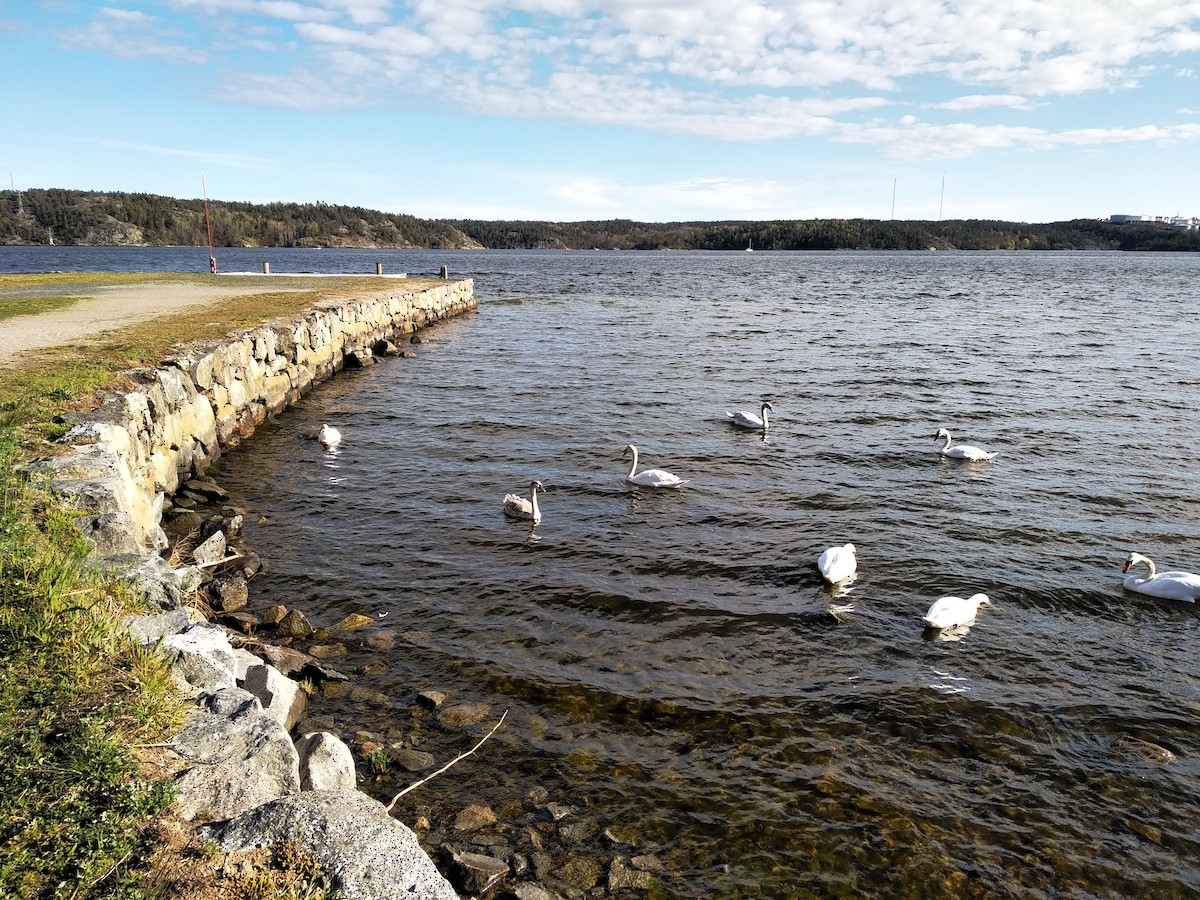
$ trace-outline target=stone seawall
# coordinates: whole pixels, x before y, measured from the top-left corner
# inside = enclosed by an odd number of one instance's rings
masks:
[[[173,568],[160,554],[168,544],[160,522],[166,499],[201,475],[222,451],[249,437],[255,428],[341,369],[369,364],[377,354],[400,354],[393,342],[433,322],[475,309],[472,281],[464,279],[421,289],[326,302],[298,316],[277,320],[217,341],[183,347],[158,368],[132,371],[133,389],[110,395],[96,410],[72,416],[65,453],[29,464],[25,470],[79,510],[78,525],[92,544],[94,559],[127,578],[159,613],[127,619],[134,641],[163,651],[179,690],[197,700],[184,729],[167,743],[189,762],[175,778],[175,811],[191,822],[203,811],[214,820],[203,833],[229,853],[291,840],[315,858],[345,900],[382,900],[403,894],[416,900],[456,900],[455,890],[423,851],[415,835],[378,802],[359,792],[352,752],[336,733],[301,729],[305,697],[300,684],[270,662],[247,651],[236,634],[204,620],[192,603],[210,565],[232,564],[231,581],[246,586],[241,556],[225,558],[225,533],[219,530],[192,552],[194,564]],[[200,550],[216,539],[220,543],[213,563],[200,562]],[[231,534],[240,527],[240,514],[220,520]],[[345,678],[330,671],[322,677]]]
[[[467,279],[420,289],[325,302],[299,316],[274,321],[218,341],[185,347],[157,368],[132,371],[135,389],[110,396],[98,409],[71,417],[73,426],[64,439],[76,452],[35,463],[29,470],[47,476],[55,493],[72,499],[81,514],[79,524],[101,558],[148,556],[166,546],[160,523],[164,497],[172,495],[189,478],[203,473],[224,448],[235,446],[266,420],[296,402],[309,389],[345,367],[367,365],[376,354],[395,351],[390,343],[431,323],[475,309],[472,280]]]

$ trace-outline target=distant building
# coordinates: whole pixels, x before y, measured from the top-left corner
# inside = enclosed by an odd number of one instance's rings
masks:
[[[1110,223],[1118,224],[1127,223],[1160,223],[1169,225],[1173,227],[1188,230],[1200,229],[1200,217],[1162,216],[1113,214],[1109,218]]]

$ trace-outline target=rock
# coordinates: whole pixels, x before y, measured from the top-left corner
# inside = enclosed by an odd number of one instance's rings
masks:
[[[309,647],[309,654],[317,659],[328,659],[343,656],[347,653],[347,648],[345,644],[339,643],[334,643],[330,644],[320,644]]]
[[[314,660],[306,653],[289,648],[265,644],[258,648],[260,655],[269,663],[286,675],[291,676],[298,673]]]
[[[588,818],[560,827],[559,834],[564,842],[576,844],[582,843],[599,833],[599,824],[594,820]]]
[[[174,569],[160,556],[155,555],[146,559],[135,569],[131,570],[128,576],[135,591],[146,599],[147,604],[166,610],[173,610],[182,607],[199,584],[199,574],[194,568]]]
[[[248,584],[243,574],[236,572],[215,576],[210,587],[219,603],[220,610],[226,612],[236,612],[244,609],[248,603]]]
[[[381,653],[385,653],[396,648],[396,635],[389,631],[381,631],[374,634],[368,635],[365,642],[368,647]]]
[[[314,630],[304,615],[297,610],[290,610],[279,622],[277,626],[278,633],[285,637],[305,637],[313,634]]]
[[[225,556],[227,547],[224,533],[219,530],[192,550],[192,555],[194,563],[199,566],[208,566],[220,562]]]
[[[449,845],[443,845],[442,849],[443,857],[451,882],[460,893],[479,896],[497,887],[509,873],[507,862],[486,855],[461,851]]]
[[[596,886],[599,882],[603,873],[600,864],[589,857],[579,856],[571,856],[555,873],[555,878],[573,887],[586,891]]]
[[[239,568],[245,578],[249,579],[262,570],[263,564],[259,556],[255,552],[243,549],[243,555],[233,564]]]
[[[552,892],[541,886],[533,883],[522,883],[504,888],[502,896],[508,900],[560,900],[560,895]]]
[[[552,803],[547,805],[547,809],[554,821],[559,821],[570,815],[574,812],[573,808],[563,804]]]
[[[390,816],[384,805],[357,791],[332,791],[318,790],[285,797],[262,805],[232,821],[199,829],[199,836],[216,840],[223,852],[235,852],[292,841],[319,862],[341,900],[375,900],[403,897],[425,900],[458,900],[457,894],[421,848],[415,835],[404,825]]]
[[[608,890],[612,892],[635,889],[642,890],[647,890],[653,885],[654,879],[650,873],[633,869],[628,866],[623,858],[617,857],[611,861],[607,877]]]
[[[278,722],[261,711],[255,698],[246,692],[232,687],[228,694],[218,693],[214,703],[222,711],[232,711],[231,715],[198,711],[189,726],[173,739],[172,744],[191,763],[200,763],[186,770],[176,781],[176,806],[183,817],[190,820],[202,812],[216,819],[227,819],[280,797],[300,792],[298,754],[286,730]]]
[[[224,629],[204,623],[198,623],[165,638],[161,645],[171,661],[171,674],[182,687],[203,690],[212,690],[223,687],[232,687],[236,685],[233,649]]]
[[[258,617],[248,612],[241,611],[232,613],[222,613],[219,617],[219,621],[228,628],[246,635],[253,634],[260,624]]]
[[[479,805],[471,805],[460,811],[457,815],[454,822],[454,830],[461,832],[473,832],[488,825],[494,824],[497,820],[495,813],[488,807]]]
[[[242,648],[234,648],[234,658],[235,664],[234,671],[236,681],[240,684],[244,681],[246,674],[251,667],[263,664],[259,657],[249,651]]]
[[[394,747],[388,749],[389,755],[396,764],[406,771],[411,772],[417,772],[432,768],[436,763],[436,757],[432,754],[406,747]]]
[[[438,720],[441,725],[450,729],[459,729],[488,719],[491,715],[491,707],[485,703],[463,703],[443,709],[439,714]]]
[[[611,826],[603,830],[603,835],[607,841],[616,846],[633,846],[637,844],[637,838],[632,829],[622,826]]]
[[[336,632],[347,632],[360,630],[372,626],[375,622],[372,618],[358,614],[349,614],[331,628],[330,630]]]
[[[420,692],[417,696],[417,701],[421,704],[435,709],[440,708],[447,698],[447,696],[444,692],[435,690],[427,690]]]
[[[347,745],[335,735],[326,731],[304,734],[296,743],[299,760],[301,790],[354,790],[357,784],[356,771],[352,753]]]
[[[210,501],[225,502],[229,500],[229,494],[209,478],[194,478],[185,481],[181,487]]]
[[[140,645],[153,645],[198,623],[203,621],[203,617],[197,610],[186,607],[158,614],[129,616],[124,621],[135,642]]]
[[[275,719],[288,731],[301,719],[307,706],[307,697],[299,684],[286,676],[273,666],[262,664],[248,668],[244,681],[244,688],[259,699],[265,713]]]

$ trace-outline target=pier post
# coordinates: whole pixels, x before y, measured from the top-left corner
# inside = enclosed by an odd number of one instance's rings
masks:
[[[380,277],[383,273],[383,266],[382,262],[376,261],[376,275]]]
[[[443,280],[448,279],[448,267],[443,264],[440,269],[439,277]]]
[[[263,261],[263,274],[270,274],[270,265],[268,261]]]

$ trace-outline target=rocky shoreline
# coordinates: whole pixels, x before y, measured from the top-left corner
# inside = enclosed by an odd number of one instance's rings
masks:
[[[186,727],[167,744],[185,765],[176,778],[175,812],[227,853],[290,842],[317,860],[341,898],[371,900],[401,895],[436,900],[485,895],[534,900],[645,894],[664,869],[619,832],[536,789],[503,822],[489,807],[471,804],[457,813],[448,827],[432,827],[424,815],[413,824],[431,846],[363,791],[355,756],[369,764],[381,760],[417,777],[438,767],[434,755],[365,732],[344,733],[333,722],[305,717],[308,692],[351,681],[319,658],[320,642],[355,639],[386,653],[395,637],[358,615],[316,634],[301,612],[279,606],[251,612],[249,583],[263,563],[239,541],[244,512],[227,505],[228,495],[203,473],[222,451],[248,438],[256,427],[341,369],[373,364],[378,356],[412,356],[406,342],[423,326],[475,308],[469,280],[402,295],[341,301],[208,345],[185,348],[158,368],[130,373],[137,386],[74,418],[62,454],[29,464],[27,472],[80,510],[78,524],[94,548],[94,561],[121,574],[158,614],[131,616],[127,623],[138,644],[160,648],[180,689],[196,703]],[[436,689],[415,693],[418,710],[452,731],[474,734],[492,712],[454,703]],[[600,838],[609,847],[602,862],[581,847]]]

